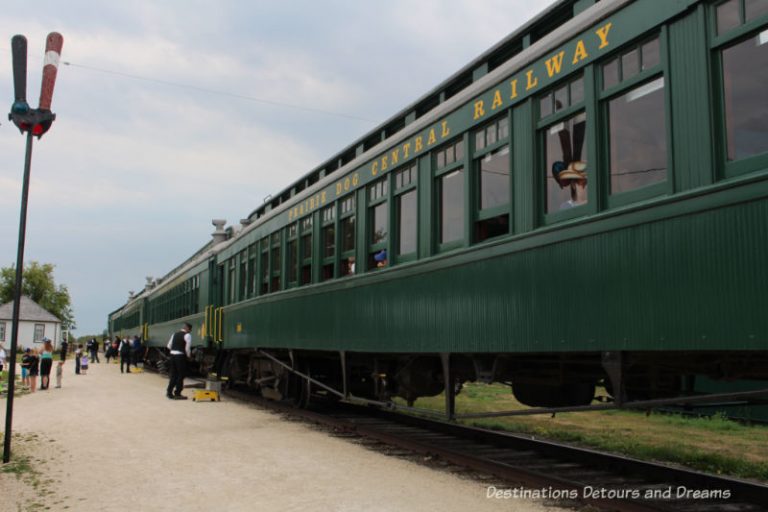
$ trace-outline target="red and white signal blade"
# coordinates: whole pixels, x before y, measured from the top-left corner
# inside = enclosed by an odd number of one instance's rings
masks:
[[[60,57],[63,44],[63,36],[56,32],[52,32],[47,36],[41,90],[39,105],[39,110],[50,110],[53,92],[55,84]]]

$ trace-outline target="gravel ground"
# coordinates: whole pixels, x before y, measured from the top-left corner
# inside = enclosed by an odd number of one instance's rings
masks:
[[[73,362],[66,362],[62,387],[16,397],[14,403],[12,461],[30,460],[30,467],[19,474],[0,470],[0,511],[181,511],[190,512],[270,510],[281,511],[495,511],[538,512],[552,509],[540,503],[517,499],[487,498],[487,483],[418,464],[407,458],[388,456],[297,422],[289,421],[251,405],[227,400],[216,402],[170,401],[165,396],[166,379],[153,373],[121,374],[117,365],[92,364],[87,375],[74,376]],[[5,426],[6,399],[0,400],[0,427]]]

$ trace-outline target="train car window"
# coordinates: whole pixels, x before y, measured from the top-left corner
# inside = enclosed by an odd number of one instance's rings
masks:
[[[610,206],[619,205],[660,194],[666,190],[669,160],[666,103],[666,90],[660,36],[656,34],[649,38],[623,48],[601,65],[602,73],[598,96],[602,110],[607,143],[601,151],[608,165],[607,174]]]
[[[561,85],[539,97],[538,106],[539,104],[539,118],[544,119],[552,115],[568,109],[583,101],[584,92],[583,77],[581,74],[567,83]]]
[[[239,301],[245,300],[247,292],[248,276],[248,252],[246,248],[245,250],[241,251],[239,255],[239,264],[240,268],[238,286],[239,291],[238,298]]]
[[[665,180],[667,175],[667,157],[664,77],[660,77],[632,89],[608,102],[608,113],[610,165],[610,189],[612,194],[629,191]]]
[[[321,280],[325,281],[333,278],[335,269],[336,239],[336,225],[335,220],[336,204],[324,208],[321,215],[322,219],[321,239],[322,237],[322,259]]]
[[[261,250],[260,267],[261,295],[269,293],[269,253],[269,238],[265,237],[260,241]]]
[[[297,238],[298,232],[298,223],[295,222],[288,226],[287,230],[286,253],[286,272],[285,287],[290,288],[296,286],[298,283],[298,242]]]
[[[236,300],[236,263],[234,255],[228,262],[227,300],[227,304],[233,304]]]
[[[437,214],[436,238],[442,249],[450,249],[460,245],[465,237],[466,187],[465,179],[464,140],[458,139],[434,151],[433,161],[435,180],[434,180]]]
[[[248,268],[248,275],[249,279],[248,290],[248,297],[252,297],[256,295],[258,283],[257,266],[258,247],[256,243],[249,245],[248,251],[249,255]]]
[[[724,163],[726,177],[766,168],[768,164],[768,96],[765,92],[765,84],[768,79],[768,0],[730,0],[716,5],[714,10],[717,34],[713,41],[715,66],[719,71],[720,115],[722,119],[720,136],[725,146],[721,158]]]
[[[511,189],[510,174],[509,118],[506,114],[475,131],[473,139],[475,143],[473,167],[476,212],[473,237],[476,242],[508,234]],[[568,84],[558,90],[557,94],[568,97]]]
[[[395,173],[395,199],[397,235],[397,260],[402,261],[415,258],[417,247],[418,203],[416,185],[417,187],[417,164],[415,163]],[[410,254],[414,258],[407,258]]]
[[[344,276],[354,274],[356,270],[355,259],[355,246],[356,230],[354,193],[340,201],[340,218],[339,222],[340,240],[340,262],[339,275]]]
[[[582,112],[547,127],[544,132],[544,141],[546,160],[546,213],[557,212],[584,205],[588,202],[586,122],[587,118],[586,113]]]
[[[768,95],[765,90],[765,85],[768,81],[768,29],[722,50],[723,99],[727,146],[727,160],[736,160],[763,153],[768,152]]]
[[[716,7],[717,33],[722,34],[740,25],[739,0],[729,0]]]
[[[386,255],[386,247],[388,239],[389,229],[388,186],[389,174],[368,186],[368,218],[369,222],[368,243],[368,259],[367,270],[374,270],[385,267],[389,261]]]
[[[299,284],[302,285],[311,283],[312,279],[312,249],[313,245],[312,240],[313,217],[311,215],[301,219],[301,238],[300,251],[301,271]]]
[[[457,241],[462,239],[464,235],[464,169],[460,168],[441,176],[437,180],[438,186],[439,208],[439,240],[441,244]]]
[[[745,5],[745,13],[746,21],[748,22],[752,20],[768,14],[768,1],[764,0],[746,0]]]
[[[269,288],[270,292],[280,291],[281,287],[281,232],[277,231],[271,235],[270,266],[271,264],[270,275],[270,286]]]

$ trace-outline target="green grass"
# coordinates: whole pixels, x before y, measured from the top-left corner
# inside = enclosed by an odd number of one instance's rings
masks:
[[[617,410],[549,415],[535,415],[466,420],[462,423],[479,427],[512,432],[618,453],[636,458],[678,464],[702,471],[739,477],[768,481],[768,427],[760,425],[748,425],[730,420],[722,414],[706,417],[694,417],[681,415]],[[501,385],[467,384],[456,398],[456,414],[516,410],[525,408],[514,399],[508,387]],[[421,408],[436,410],[444,410],[444,396],[421,398],[414,405]]]

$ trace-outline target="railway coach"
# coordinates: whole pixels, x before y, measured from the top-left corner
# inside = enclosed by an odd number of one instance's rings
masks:
[[[234,227],[217,220],[213,237],[200,251],[110,315],[110,331],[143,335],[157,360],[172,330],[182,321],[193,323],[197,359],[202,371],[215,371],[272,397],[305,401],[312,392],[383,405],[400,396],[411,405],[420,397],[446,393],[447,414],[452,417],[454,395],[469,381],[505,383],[520,402],[543,410],[589,407],[602,387],[614,405],[662,403],[698,395],[697,381],[765,381],[768,377],[768,265],[768,26],[768,0],[563,0],[556,3],[422,97],[276,195]],[[745,393],[729,397],[747,401],[767,394]]]

